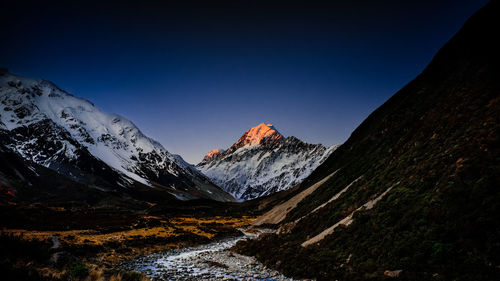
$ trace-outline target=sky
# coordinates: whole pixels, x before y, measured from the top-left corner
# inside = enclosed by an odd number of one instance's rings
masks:
[[[5,2],[0,12],[1,35],[0,66],[18,75],[49,80],[68,92],[91,101],[103,111],[121,115],[132,121],[148,136],[159,141],[169,151],[180,155],[189,163],[198,163],[207,152],[215,148],[228,148],[248,129],[261,123],[271,123],[285,136],[295,136],[307,142],[331,145],[343,143],[354,129],[374,110],[422,71],[442,45],[448,41],[475,11],[486,4],[486,0],[352,1],[182,1],[161,3],[138,1],[128,4],[124,1],[20,1]]]

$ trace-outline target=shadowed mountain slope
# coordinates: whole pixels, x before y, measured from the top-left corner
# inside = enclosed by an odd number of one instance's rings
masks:
[[[289,204],[285,215],[276,216],[278,205],[257,220],[257,224],[275,224],[278,229],[276,233],[261,238],[257,241],[243,242],[236,247],[238,251],[255,256],[266,264],[292,276],[314,278],[321,280],[382,280],[396,276],[401,280],[496,280],[500,275],[500,84],[500,44],[496,37],[500,30],[500,6],[498,1],[492,1],[470,18],[459,32],[441,49],[423,72],[370,115],[337,150],[304,181],[293,197],[282,204]],[[305,197],[299,194],[314,186]]]

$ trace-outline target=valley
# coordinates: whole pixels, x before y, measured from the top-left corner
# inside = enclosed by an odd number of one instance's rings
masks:
[[[229,249],[240,241],[257,238],[262,233],[270,232],[270,230],[262,229],[253,229],[252,233],[242,232],[245,235],[214,242],[204,245],[179,249],[148,255],[131,260],[119,266],[120,267],[129,270],[134,270],[145,273],[154,280],[262,280],[293,281],[294,279],[285,277],[275,270],[269,269],[252,257],[244,256],[233,252]]]
[[[243,237],[241,230],[248,227],[255,218],[244,216],[208,216],[188,214],[153,215],[107,210],[66,210],[62,208],[32,208],[23,210],[2,208],[2,214],[8,213],[10,218],[2,217],[0,236],[1,258],[17,262],[12,268],[4,268],[4,277],[20,280],[63,280],[70,279],[75,280],[84,279],[93,274],[101,278],[133,274],[117,264],[143,256],[201,245],[219,245],[221,240],[231,239],[231,244],[224,244],[226,248]],[[30,221],[26,221],[28,212],[33,215],[28,215]],[[0,266],[9,266],[3,261]]]
[[[425,69],[365,118],[341,145],[312,144],[281,133],[272,124],[255,122],[254,110],[268,107],[274,112],[296,111],[276,108],[263,99],[251,112],[253,125],[231,145],[211,150],[198,164],[190,164],[141,131],[133,122],[119,115],[104,112],[88,100],[77,97],[46,80],[23,77],[0,67],[0,280],[71,281],[249,280],[275,281],[296,280],[388,281],[481,281],[500,280],[500,41],[495,39],[500,30],[500,1],[492,0],[467,20],[463,26],[435,55]],[[169,134],[170,139],[194,137],[193,147],[205,151],[206,136],[195,130]],[[226,130],[229,125],[218,123],[203,132],[215,135]],[[190,119],[185,115],[154,120],[155,125]],[[215,103],[204,104],[203,118],[210,119]],[[246,103],[230,108],[238,113]],[[300,102],[300,110],[309,106],[305,99]],[[310,115],[325,115],[315,109]]]

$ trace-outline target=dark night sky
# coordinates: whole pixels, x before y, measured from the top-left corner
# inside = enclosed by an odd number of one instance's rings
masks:
[[[0,65],[19,75],[50,80],[69,92],[89,100],[104,111],[120,114],[133,121],[147,135],[159,141],[171,152],[181,154],[188,162],[198,162],[206,152],[214,148],[227,148],[247,129],[262,122],[271,123],[285,136],[294,135],[307,142],[329,145],[342,143],[362,120],[394,93],[421,72],[438,50],[486,0],[452,0],[406,1],[297,1],[270,2],[266,1],[185,1],[181,4],[154,4],[139,0],[129,5],[119,2],[105,4],[89,1],[45,4],[17,1],[13,4],[0,4],[1,25]]]

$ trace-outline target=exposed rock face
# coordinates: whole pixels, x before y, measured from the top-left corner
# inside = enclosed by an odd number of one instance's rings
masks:
[[[217,149],[210,151],[196,167],[202,171],[217,184],[237,198],[247,200],[271,194],[281,190],[285,190],[299,183],[327,158],[336,146],[327,148],[320,144],[308,144],[294,137],[284,137],[270,124],[262,123],[244,133],[239,140],[226,150]]]
[[[91,102],[74,96],[60,89],[51,82],[22,77],[5,72],[0,75],[0,131],[4,145],[26,159],[54,170],[74,180],[97,185],[103,188],[110,189],[117,187],[131,188],[138,183],[149,186],[163,187],[181,199],[207,198],[225,201],[235,200],[231,196],[217,187],[205,176],[179,156],[171,154],[159,143],[146,136],[130,121],[118,115],[105,113],[96,108]]]

